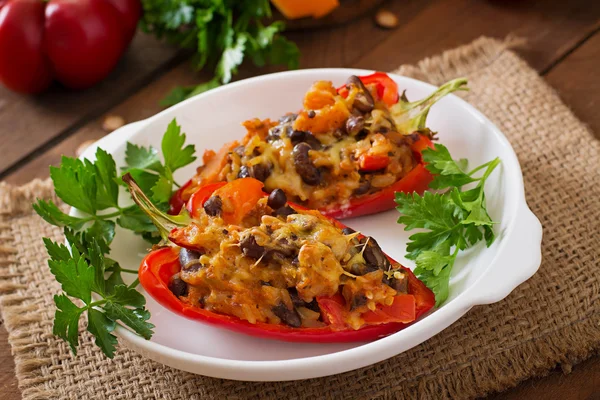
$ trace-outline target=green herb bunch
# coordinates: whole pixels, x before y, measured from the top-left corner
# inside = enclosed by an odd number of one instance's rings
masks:
[[[151,194],[152,200],[159,209],[166,210],[173,191],[178,187],[172,175],[175,171],[191,163],[196,159],[194,146],[185,144],[185,135],[173,119],[162,139],[161,148],[164,162],[160,160],[157,150],[151,147],[143,147],[127,143],[126,154],[126,168],[119,174],[113,157],[101,148],[96,149],[94,162],[67,157],[63,157],[59,167],[51,167],[50,174],[58,197],[64,202],[80,211],[81,216],[72,216],[65,213],[52,201],[38,200],[33,206],[36,212],[49,223],[63,228],[68,245],[60,244],[44,237],[44,243],[48,252],[50,270],[60,284],[64,293],[53,297],[57,307],[53,333],[67,341],[75,354],[78,343],[78,324],[82,315],[87,314],[87,329],[95,338],[95,342],[109,358],[113,356],[117,339],[112,333],[118,323],[147,339],[151,338],[153,325],[147,322],[151,314],[145,309],[145,298],[135,288],[138,283],[137,278],[130,286],[124,283],[121,273],[137,274],[136,270],[125,269],[107,255],[114,237],[116,225],[139,234],[153,244],[160,239],[160,235],[153,223],[136,204],[123,206],[119,194],[120,175],[129,173],[134,176],[144,191]]]
[[[402,213],[397,222],[405,225],[405,231],[420,228],[426,231],[413,234],[409,238],[406,257],[416,261],[415,274],[434,292],[438,306],[448,298],[450,275],[459,252],[484,239],[488,248],[495,239],[492,221],[486,209],[484,186],[489,176],[500,163],[500,159],[496,158],[466,173],[467,160],[463,159],[456,161],[452,158],[447,148],[440,144],[435,144],[433,149],[426,149],[422,153],[427,169],[435,176],[429,186],[439,192],[426,192],[422,195],[416,194],[396,193],[397,210]],[[463,191],[464,185],[477,184],[472,188]],[[478,172],[482,172],[480,177],[475,176]]]
[[[141,22],[141,29],[160,38],[165,38],[181,47],[195,50],[193,64],[199,70],[205,67],[214,68],[214,77],[209,81],[196,86],[182,87],[175,88],[161,103],[166,106],[172,105],[193,96],[231,81],[232,77],[247,55],[259,67],[269,64],[285,65],[291,69],[299,67],[299,51],[296,45],[285,38],[281,34],[285,27],[283,21],[276,21],[264,26],[263,21],[272,17],[269,0],[142,0],[144,12]]]

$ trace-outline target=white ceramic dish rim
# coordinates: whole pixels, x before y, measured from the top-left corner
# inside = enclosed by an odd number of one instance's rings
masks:
[[[462,99],[456,98],[473,117],[484,121],[502,145],[508,148],[509,159],[503,158],[503,165],[513,165],[511,177],[517,191],[514,199],[518,204],[505,232],[506,239],[500,245],[495,256],[475,283],[434,314],[404,329],[404,335],[412,339],[402,345],[406,350],[423,342],[422,338],[431,338],[452,324],[474,306],[497,302],[507,296],[512,290],[532,276],[538,269],[541,262],[541,245],[542,229],[539,221],[528,207],[525,198],[521,168],[515,153],[507,139],[498,128],[481,113]],[[253,361],[225,359],[189,353],[144,339],[117,325],[115,332],[128,346],[151,358],[176,368],[208,376],[238,380],[273,381],[305,379],[342,373],[379,362],[398,354],[392,351],[385,353],[384,349],[393,349],[399,338],[396,334],[353,348],[334,353],[297,359],[266,361]],[[101,139],[88,148],[81,157],[93,159],[96,147],[100,147],[109,152],[164,114],[186,107],[204,93],[161,112],[145,120],[127,125]],[[273,77],[294,77],[298,75],[325,72],[342,72],[347,75],[364,75],[374,72],[369,70],[334,68],[330,69],[310,69],[284,72],[254,77],[211,90],[208,94],[224,90],[233,90],[238,86]],[[508,245],[531,249],[528,253],[504,251]],[[389,74],[393,77],[414,81],[433,90],[435,86],[411,78]],[[500,264],[504,267],[493,269]]]

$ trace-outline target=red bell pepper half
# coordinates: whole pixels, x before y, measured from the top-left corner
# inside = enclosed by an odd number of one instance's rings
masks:
[[[408,278],[408,294],[397,295],[391,306],[381,306],[364,314],[367,325],[357,330],[349,328],[343,323],[343,315],[346,309],[344,297],[339,293],[332,297],[318,297],[317,301],[320,307],[323,320],[329,325],[316,328],[295,328],[281,324],[271,324],[259,322],[253,324],[235,317],[216,313],[185,303],[172,293],[168,286],[172,276],[180,271],[180,267],[177,248],[168,247],[155,250],[145,257],[139,269],[139,279],[146,292],[166,308],[185,317],[246,334],[259,337],[298,342],[342,342],[369,341],[389,335],[400,330],[416,321],[419,317],[428,312],[435,304],[434,294],[409,269],[402,267]],[[193,216],[197,208],[202,206],[215,190],[221,195],[226,184],[221,182],[198,188],[188,203],[188,209]],[[241,193],[239,201],[256,204],[253,193],[255,188],[246,188],[246,193]],[[231,182],[227,185],[239,186],[254,180],[247,178]],[[332,220],[340,228],[346,227],[338,221]],[[231,193],[240,187],[224,191]],[[302,209],[302,207],[291,204],[293,208]]]

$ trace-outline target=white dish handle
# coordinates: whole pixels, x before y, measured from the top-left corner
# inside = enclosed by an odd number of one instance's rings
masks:
[[[523,201],[515,215],[515,224],[510,232],[502,233],[507,236],[506,241],[502,246],[512,251],[499,252],[500,256],[492,262],[499,267],[488,270],[475,285],[476,291],[473,295],[473,304],[479,305],[495,303],[505,298],[518,286],[533,276],[541,262],[542,224]]]

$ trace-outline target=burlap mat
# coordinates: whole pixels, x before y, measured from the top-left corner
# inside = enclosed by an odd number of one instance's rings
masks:
[[[451,78],[467,75],[471,89],[465,98],[493,120],[509,138],[519,157],[524,172],[528,203],[544,225],[543,264],[539,272],[500,303],[475,308],[451,327],[419,346],[387,361],[352,372],[330,377],[296,382],[260,383],[238,382],[201,377],[175,370],[145,359],[122,347],[113,360],[108,360],[93,346],[89,335],[84,333],[78,357],[72,356],[66,345],[51,334],[54,309],[51,296],[60,289],[49,273],[41,240],[42,235],[60,240],[60,231],[49,226],[31,212],[30,204],[34,197],[49,197],[52,193],[50,182],[36,181],[20,188],[1,185],[0,208],[0,303],[14,354],[19,384],[25,399],[148,399],[253,398],[270,399],[293,398],[447,398],[458,399],[471,398],[508,388],[527,378],[543,374],[559,363],[567,373],[573,364],[600,349],[600,245],[598,233],[600,225],[600,145],[539,76],[509,49],[511,43],[482,38],[471,44],[423,61],[416,66],[403,66],[397,72],[439,84]]]

